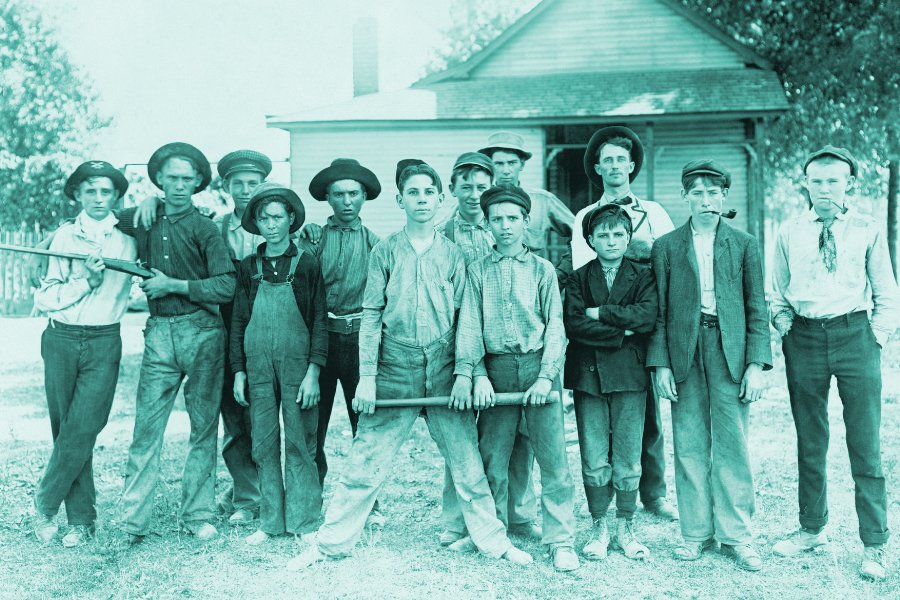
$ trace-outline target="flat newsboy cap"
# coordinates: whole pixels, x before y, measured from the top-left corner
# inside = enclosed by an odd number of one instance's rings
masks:
[[[399,190],[401,176],[404,170],[409,167],[427,164],[423,160],[415,158],[406,158],[398,161],[396,166],[395,177],[395,182]]]
[[[629,181],[633,182],[641,170],[644,157],[644,150],[640,139],[634,131],[627,127],[621,126],[609,126],[597,130],[592,136],[589,141],[583,157],[583,165],[585,173],[591,183],[602,191],[604,190],[604,184],[602,178],[596,171],[595,167],[598,163],[599,157],[599,151],[602,145],[609,140],[616,137],[622,137],[628,139],[632,142],[632,148],[630,152],[631,159],[634,163],[634,168],[629,175]]]
[[[474,166],[486,170],[493,178],[494,172],[494,166],[492,161],[484,154],[480,152],[467,152],[460,155],[456,160],[453,166],[452,170],[465,166]]]
[[[515,204],[523,208],[526,213],[530,213],[531,205],[531,197],[521,188],[512,184],[497,184],[490,188],[481,195],[480,202],[482,210],[487,216],[488,207],[495,204],[507,202]]]
[[[219,175],[223,180],[237,172],[255,172],[261,174],[264,179],[271,173],[272,167],[272,160],[264,154],[253,150],[242,149],[228,153],[220,159],[217,165],[217,170]]]
[[[724,186],[726,189],[730,188],[732,180],[730,171],[713,159],[700,159],[685,164],[682,170],[682,181],[687,177],[697,175],[704,175],[724,177]]]
[[[490,158],[495,151],[511,151],[520,155],[523,160],[527,160],[532,157],[532,153],[524,150],[524,138],[520,135],[512,132],[504,131],[498,131],[490,135],[488,139],[487,146],[478,151]]]
[[[353,180],[358,182],[366,189],[366,199],[371,200],[377,197],[381,191],[381,185],[375,174],[370,170],[362,166],[357,160],[348,158],[338,158],[333,160],[330,166],[325,168],[315,175],[309,185],[309,192],[317,201],[325,201],[328,188],[334,181],[347,180]]]
[[[122,173],[106,161],[89,161],[81,164],[75,170],[68,178],[64,186],[64,194],[71,199],[75,199],[74,193],[80,184],[86,180],[95,177],[106,177],[110,179],[120,198],[124,195],[129,185],[127,180]]]
[[[278,197],[287,202],[294,210],[295,218],[289,230],[291,234],[300,229],[305,220],[305,208],[300,198],[293,190],[282,184],[271,182],[265,182],[256,187],[242,217],[242,227],[251,234],[261,235],[255,221],[256,211],[261,201],[269,198]]]
[[[582,234],[586,241],[591,237],[596,226],[601,217],[608,214],[617,214],[621,213],[624,217],[623,222],[627,222],[626,229],[630,237],[633,233],[633,227],[630,216],[626,210],[620,205],[610,203],[595,207],[587,213],[582,221]]]
[[[211,169],[209,161],[201,151],[192,145],[184,142],[174,142],[165,145],[156,150],[150,158],[147,165],[148,175],[154,185],[161,189],[160,185],[157,181],[158,172],[168,159],[174,157],[182,157],[193,162],[199,172],[201,179],[200,183],[195,187],[193,193],[197,193],[205,189],[211,181]]]
[[[827,145],[822,148],[809,154],[804,164],[803,171],[805,175],[808,165],[815,160],[824,156],[830,156],[847,163],[850,167],[850,172],[851,176],[857,176],[858,170],[858,164],[852,153],[848,149]]]

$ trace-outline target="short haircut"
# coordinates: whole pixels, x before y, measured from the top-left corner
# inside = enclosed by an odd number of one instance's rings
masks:
[[[630,160],[632,157],[633,141],[625,136],[614,136],[603,142],[597,149],[597,155],[595,158],[599,163],[601,150],[607,145],[613,145],[624,149],[628,151]]]
[[[682,186],[685,191],[690,191],[700,180],[708,187],[719,187],[722,189],[728,189],[727,181],[724,175],[715,175],[707,173],[695,173],[687,175],[682,178]]]
[[[292,215],[296,218],[296,213],[291,203],[281,196],[275,195],[271,195],[259,201],[259,203],[255,206],[253,215],[254,219],[259,218],[260,215],[265,208],[272,204],[280,204],[284,207],[287,214]]]
[[[618,225],[622,225],[630,239],[633,234],[633,225],[630,216],[625,209],[620,206],[613,204],[607,204],[598,209],[592,220],[592,227],[589,235],[593,236],[598,228],[602,226],[608,230],[612,230]]]
[[[167,157],[165,161],[160,165],[159,172],[162,172],[166,167],[173,159],[177,159],[182,160],[189,163],[192,167],[196,175],[200,175],[200,170],[199,166],[194,159],[186,155],[176,154],[170,155],[172,156]]]
[[[442,183],[440,177],[432,167],[425,163],[406,167],[400,174],[398,188],[400,193],[403,193],[407,182],[410,178],[416,175],[426,175],[430,177],[434,186],[436,187],[439,193],[442,193]]]
[[[477,171],[487,174],[492,181],[494,174],[482,166],[466,164],[455,168],[452,172],[450,181],[451,185],[455,185],[457,179],[462,178],[464,179],[470,177],[470,175]]]

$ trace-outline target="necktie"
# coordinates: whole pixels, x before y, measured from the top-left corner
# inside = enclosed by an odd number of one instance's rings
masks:
[[[834,221],[826,222],[819,219],[822,224],[822,229],[819,238],[819,251],[827,271],[830,273],[834,273],[836,269],[836,248],[835,239],[831,227]]]

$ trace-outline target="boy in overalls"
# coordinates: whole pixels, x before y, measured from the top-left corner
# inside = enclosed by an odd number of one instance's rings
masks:
[[[259,529],[245,539],[249,545],[260,545],[271,536],[285,533],[302,534],[314,530],[321,512],[322,496],[315,459],[318,419],[319,373],[327,358],[327,336],[324,286],[318,262],[313,254],[299,250],[288,236],[302,226],[305,210],[297,194],[282,185],[266,182],[257,188],[242,218],[243,229],[266,238],[256,253],[241,260],[233,315],[230,353],[232,369],[235,374],[234,395],[239,404],[249,405],[252,427],[252,456],[259,469],[261,495]],[[282,478],[280,454],[279,404],[285,430],[285,464]],[[245,398],[245,386],[249,379],[249,398]]]

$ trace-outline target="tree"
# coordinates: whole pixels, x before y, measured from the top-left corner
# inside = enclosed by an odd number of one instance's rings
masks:
[[[0,89],[4,90],[0,104],[0,229],[55,228],[63,220],[75,215],[80,208],[62,194],[64,181],[73,168],[87,156],[92,147],[89,141],[91,134],[109,125],[109,120],[99,115],[95,108],[97,98],[88,79],[71,63],[67,54],[54,39],[55,31],[33,7],[15,0],[0,0]]]
[[[488,44],[501,34],[529,8],[534,5],[535,1],[524,3],[513,0],[453,0],[450,8],[451,22],[442,32],[444,43],[436,48],[426,67],[427,74],[441,71],[464,62],[474,54],[485,48]]]

